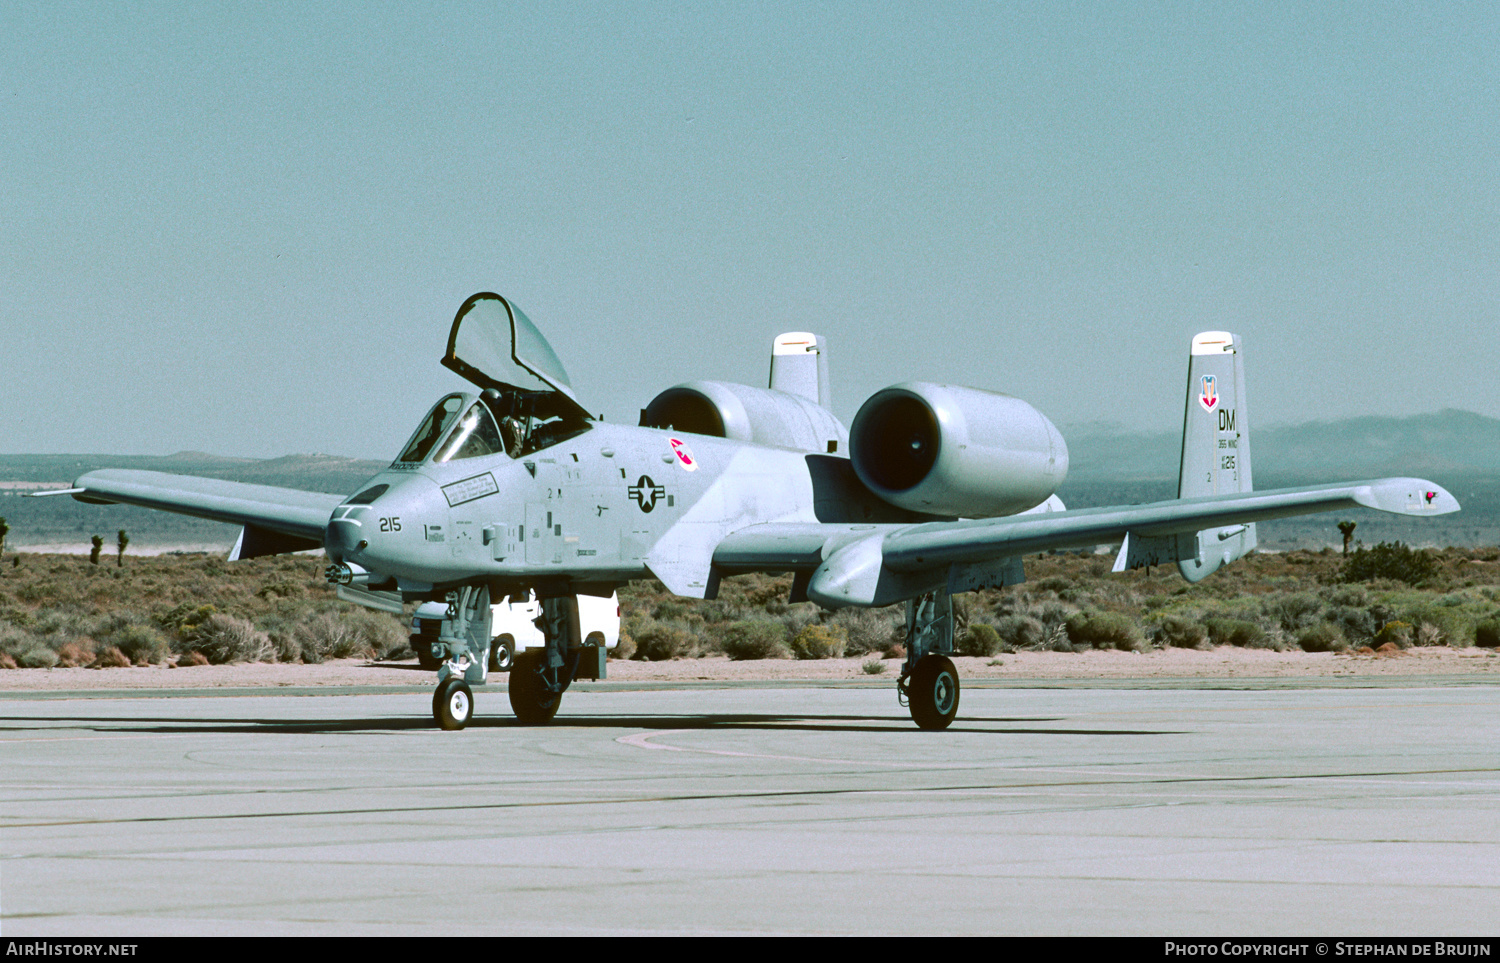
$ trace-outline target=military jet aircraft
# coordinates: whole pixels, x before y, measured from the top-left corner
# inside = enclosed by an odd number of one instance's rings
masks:
[[[952,593],[1022,582],[1024,554],[1121,542],[1114,570],[1172,563],[1195,582],[1255,548],[1258,520],[1362,506],[1407,515],[1438,515],[1460,508],[1448,491],[1425,479],[1393,478],[1267,491],[1253,491],[1241,340],[1225,332],[1202,332],[1191,340],[1178,498],[1150,504],[1069,511],[1054,495],[1068,468],[1068,449],[1051,420],[1010,395],[953,385],[909,381],[879,391],[862,405],[848,429],[828,410],[827,346],[817,334],[787,333],[774,341],[768,389],[702,380],[668,388],[647,405],[637,426],[605,424],[582,406],[556,353],[524,313],[500,295],[482,292],[464,301],[452,325],[442,363],[479,389],[446,395],[429,411],[390,466],[348,497],[143,471],[101,470],[82,475],[67,492],[83,502],[134,504],[242,525],[231,560],[320,548],[328,555],[327,577],[343,598],[397,613],[410,602],[448,602],[434,654],[442,658],[432,711],[442,729],[462,729],[473,715],[472,688],[488,676],[491,597],[538,595],[546,643],[517,659],[508,679],[511,708],[522,723],[547,723],[573,679],[604,677],[604,652],[580,639],[577,597],[608,596],[628,580],[653,576],[679,596],[713,599],[724,576],[752,572],[794,573],[790,599],[828,607],[906,605],[906,660],[897,683],[899,697],[921,729],[946,729],[958,711],[960,683],[952,660]]]

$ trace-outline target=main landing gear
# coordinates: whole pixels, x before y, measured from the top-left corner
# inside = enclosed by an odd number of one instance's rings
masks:
[[[953,624],[951,595],[946,590],[921,596],[908,602],[907,633],[907,658],[897,682],[898,700],[910,710],[914,722],[923,730],[945,730],[956,718],[960,692],[958,672],[947,655],[952,653]]]
[[[575,596],[541,599],[541,615],[539,621],[545,640],[542,650],[531,649],[516,657],[509,676],[508,693],[513,712],[520,723],[531,725],[550,723],[558,710],[562,696],[574,677],[581,651],[575,642],[581,635],[577,600]]]

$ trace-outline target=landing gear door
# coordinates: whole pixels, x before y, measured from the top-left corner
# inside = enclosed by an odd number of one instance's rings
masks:
[[[481,388],[514,389],[552,395],[559,415],[571,413],[588,417],[588,413],[576,398],[563,365],[547,341],[524,314],[499,295],[481,292],[465,301],[454,320],[442,364]]]

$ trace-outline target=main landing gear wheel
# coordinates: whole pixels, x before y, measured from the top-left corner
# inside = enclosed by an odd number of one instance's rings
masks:
[[[551,721],[558,711],[562,693],[549,692],[541,674],[542,662],[545,652],[527,652],[517,658],[509,674],[508,693],[513,712],[519,722],[530,725],[543,724]]]
[[[492,641],[489,659],[489,672],[507,672],[512,669],[515,657],[513,637],[509,633],[503,634]]]
[[[434,717],[443,730],[459,730],[464,728],[473,716],[473,696],[470,688],[462,679],[450,678],[443,681],[434,693],[433,706]]]
[[[960,691],[958,674],[952,662],[944,656],[932,654],[920,658],[907,684],[910,711],[913,719],[920,728],[926,730],[944,730],[951,724],[956,716]]]

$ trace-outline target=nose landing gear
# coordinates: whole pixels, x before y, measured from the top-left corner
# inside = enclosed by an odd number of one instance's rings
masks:
[[[491,611],[488,586],[464,586],[449,593],[449,610],[437,637],[448,658],[439,665],[438,685],[433,697],[433,716],[443,730],[463,729],[473,717],[474,701],[470,683],[482,685],[486,679]]]
[[[472,690],[462,679],[451,677],[444,680],[435,691],[433,699],[433,710],[435,718],[442,729],[451,731],[464,728],[473,716],[473,697]]]

